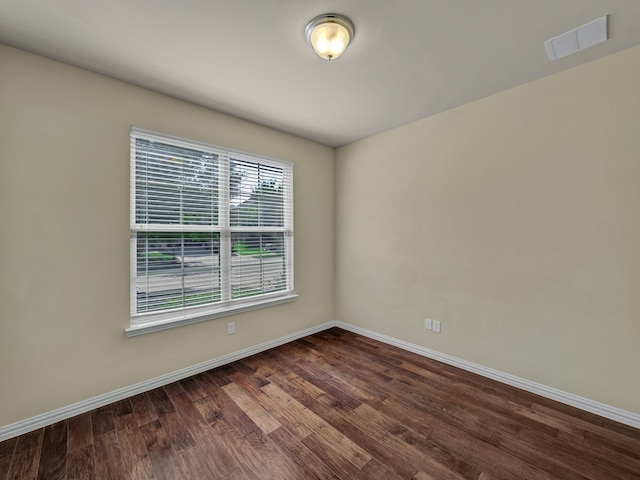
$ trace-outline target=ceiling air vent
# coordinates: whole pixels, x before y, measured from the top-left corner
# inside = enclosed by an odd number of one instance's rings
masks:
[[[607,17],[606,15],[572,30],[550,39],[545,42],[546,49],[550,60],[554,61],[603,42],[607,40]]]

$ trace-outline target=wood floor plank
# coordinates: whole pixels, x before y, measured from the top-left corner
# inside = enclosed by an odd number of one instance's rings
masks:
[[[5,480],[11,463],[12,457],[14,455],[16,443],[17,443],[18,437],[16,437],[0,442],[0,480]]]
[[[244,390],[235,383],[232,382],[222,388],[225,393],[247,414],[260,429],[263,433],[268,434],[281,427],[280,423]]]
[[[287,367],[281,366],[282,370],[281,372],[271,377],[271,382],[279,386],[284,391],[296,399],[300,403],[306,406],[311,404],[320,397],[327,393],[312,383],[297,375],[291,368]]]
[[[580,437],[583,436],[584,430],[577,425],[575,420],[566,420],[549,415],[540,414],[530,407],[525,407],[514,403],[508,402],[507,407],[513,412],[522,417],[523,416],[539,424],[547,425],[552,428],[572,435]]]
[[[213,425],[213,430],[220,440],[222,444],[232,457],[235,463],[237,463],[243,471],[251,474],[252,478],[259,480],[270,480],[278,477],[279,472],[272,472],[264,468],[268,461],[259,455],[235,427],[231,425],[224,420],[220,420]]]
[[[372,458],[370,454],[350,440],[343,434],[334,428],[327,422],[302,405],[274,384],[270,384],[261,388],[265,393],[295,414],[298,418],[321,438],[327,440],[336,449],[337,453],[343,457],[357,468],[360,469],[369,462]]]
[[[284,480],[300,480],[304,475],[304,470],[298,466],[296,462],[287,456],[269,436],[264,434],[263,430],[256,430],[245,436],[245,439],[251,446],[266,462],[264,468],[269,471],[278,478]]]
[[[147,392],[139,394],[129,398],[132,406],[133,412],[139,427],[158,419],[157,412]]]
[[[167,387],[155,389],[153,393],[149,392],[158,413],[159,421],[171,444],[176,452],[189,449],[195,445],[196,443],[187,427],[184,424],[180,416],[177,412],[175,407],[165,389]]]
[[[467,464],[462,460],[456,458],[447,452],[436,451],[434,455],[433,445],[429,445],[427,441],[420,445],[406,443],[403,439],[391,434],[387,434],[379,440],[380,444],[385,447],[396,456],[411,464],[414,469],[414,475],[421,471],[442,480],[475,480],[479,475],[479,470]]]
[[[127,478],[134,480],[152,479],[154,476],[152,472],[153,471],[145,440],[138,426],[138,422],[133,413],[129,413],[122,415],[117,415],[114,419],[114,424],[115,428],[121,448],[121,460],[124,471],[127,472]]]
[[[300,441],[313,432],[300,417],[292,410],[284,408],[275,400],[262,391],[261,386],[258,390],[251,382],[245,382],[240,378],[234,376],[234,381],[239,384],[267,411],[282,425],[287,429]]]
[[[568,480],[582,480],[586,478],[583,473],[587,474],[596,472],[604,478],[616,479],[621,477],[606,475],[599,469],[595,469],[591,460],[588,456],[580,455],[579,457],[565,458],[563,462],[558,461],[553,458],[551,449],[547,450],[537,450],[532,448],[524,442],[519,442],[506,436],[495,435],[489,443],[503,452],[511,454],[512,456],[529,464],[534,465],[540,470],[549,474],[553,478],[565,478]]]
[[[147,395],[159,419],[162,414],[171,413],[175,413],[175,408],[165,390],[161,387],[153,389],[147,392]]]
[[[68,419],[67,451],[66,464],[67,476],[68,480],[79,480],[86,479],[93,480],[95,476],[93,436],[92,421],[92,412],[88,412]]]
[[[68,419],[67,451],[71,452],[77,449],[92,445],[93,441],[93,436],[91,418],[91,413],[87,412]]]
[[[64,420],[46,427],[45,426],[38,472],[38,480],[66,480],[67,476],[66,469],[67,440],[68,430],[68,421]]]
[[[179,381],[178,381],[167,384],[162,387],[165,392],[170,397],[186,392]]]
[[[433,468],[437,466],[442,479],[460,480],[464,478],[435,460],[429,463],[424,460],[418,461],[421,456],[400,441],[383,441],[388,437],[394,438],[395,434],[407,432],[406,428],[402,427],[379,414],[358,417],[353,410],[327,395],[323,395],[309,408],[328,422],[338,430],[345,433],[353,441],[366,450],[381,463],[389,467],[403,478],[411,478],[418,470],[418,466],[426,464]],[[383,428],[369,428],[378,421],[378,426],[383,425],[387,427],[381,436]],[[371,409],[364,408],[360,411],[371,413]],[[373,435],[365,434],[365,430],[371,431]],[[411,451],[411,455],[406,454]]]
[[[95,476],[101,480],[116,480],[126,478],[126,474],[121,461],[121,448],[115,430],[111,430],[94,437],[94,466]]]
[[[266,364],[262,362],[255,364],[251,361],[253,357],[249,357],[236,362],[235,367],[236,372],[228,377],[233,381],[239,377],[243,378],[252,385],[254,389],[258,389],[270,382],[268,378],[275,373],[270,364]]]
[[[595,442],[590,438],[586,437],[577,440],[574,436],[565,434],[561,432],[557,440],[562,446],[572,446],[576,449],[579,449],[583,454],[591,456],[607,463],[611,466],[619,468],[629,473],[640,472],[640,456],[636,457],[625,454],[601,442]],[[565,447],[563,453],[567,452]],[[640,449],[637,453],[640,455]]]
[[[362,472],[369,480],[403,480],[408,477],[402,477],[401,472],[397,472],[377,459],[378,458],[374,458],[362,468]]]
[[[333,328],[114,403],[0,443],[0,480],[29,479],[105,480],[114,479],[309,480],[640,480],[640,430],[633,428],[412,353],[345,330]]]
[[[328,394],[345,405],[353,409],[361,405],[363,401],[346,391],[343,384],[339,382],[335,382],[333,378],[325,372],[320,370],[309,364],[300,362],[290,367],[293,373],[318,389],[324,394]]]
[[[361,423],[353,423],[347,413],[353,410],[349,407],[342,404],[327,394],[319,398],[314,402],[308,408],[357,445],[368,453],[372,458],[377,460],[402,478],[411,478],[418,469],[412,460],[402,455],[399,449],[389,448],[365,432],[366,427],[361,427]]]
[[[140,427],[140,431],[143,437],[148,452],[152,467],[153,475],[156,480],[169,480],[182,478],[185,476],[182,467],[182,463],[178,458],[171,444],[171,442],[159,419]]]
[[[196,443],[188,428],[186,428],[181,418],[177,412],[162,413],[159,419],[175,451],[178,452],[192,448]]]
[[[372,356],[367,354],[366,350],[363,351],[362,343],[371,343],[372,340],[350,332],[342,331],[338,336],[341,345],[343,344],[348,347],[350,351],[354,353],[360,351],[364,355],[359,361],[369,361],[378,357],[384,357],[388,359],[396,359],[400,364],[406,360],[429,370],[436,372],[440,375],[447,378],[454,383],[463,386],[470,386],[480,391],[486,388],[494,388],[500,391],[500,395],[504,394],[511,391],[517,391],[521,393],[514,398],[523,398],[522,392],[509,386],[445,364],[425,357],[419,356],[405,350],[389,345],[385,345],[384,355],[377,354]]]
[[[252,480],[255,478],[254,477],[241,468],[230,473],[221,479],[222,480]]]
[[[482,472],[478,478],[477,480],[499,480],[498,478],[489,474],[485,472]]]
[[[18,437],[11,463],[6,478],[9,480],[25,480],[36,479],[39,465],[41,448],[44,435],[44,429],[40,429],[20,436]]]
[[[199,384],[211,399],[224,413],[224,419],[238,430],[243,436],[258,428],[251,418],[226,394],[222,387],[232,382],[229,378],[223,378],[219,372],[215,371],[212,374],[199,377]],[[236,372],[231,368],[224,369],[231,374]]]
[[[389,389],[385,387],[386,382],[390,380],[385,378],[382,382],[378,383],[372,379],[367,379],[367,372],[363,371],[359,368],[353,368],[347,364],[348,360],[344,358],[330,356],[326,359],[327,363],[326,371],[335,373],[335,377],[341,379],[352,387],[350,390],[346,390],[356,398],[372,405],[378,405],[389,397]]]
[[[95,457],[94,452],[93,443],[76,448],[68,452],[66,460],[67,472],[67,480],[93,480],[96,478],[94,462]]]
[[[568,428],[567,422],[554,421],[540,422],[541,418],[532,413],[530,403],[526,406],[514,402],[464,383],[453,383],[438,372],[434,372],[423,367],[405,361],[401,365],[401,373],[393,379],[408,382],[417,381],[420,390],[443,399],[451,403],[451,397],[455,397],[455,404],[464,407],[459,412],[477,416],[487,420],[494,426],[499,422],[505,429],[518,431],[524,426],[529,426],[538,431],[546,430],[549,435],[557,436],[558,431],[564,428]],[[460,413],[455,414],[460,417]]]
[[[305,472],[301,478],[311,478],[319,480],[338,480],[338,478],[326,464],[305,445],[296,438],[285,428],[280,428],[270,433],[269,437],[279,446],[282,451],[286,452],[293,461]]]
[[[338,454],[335,448],[327,439],[323,438],[314,432],[302,440],[303,445],[311,451],[341,479],[358,480],[370,480],[366,473],[355,466],[343,456]]]
[[[219,420],[223,419],[223,414],[220,408],[208,395],[197,400],[194,404],[199,411],[201,415],[205,420],[205,421],[211,425],[213,425]]]
[[[389,433],[396,435],[403,433],[407,431],[407,427],[403,425],[399,422],[385,415],[367,404],[363,404],[355,409],[345,411],[344,415],[351,419],[352,423],[357,424],[361,429],[369,434],[373,438],[379,439]]]
[[[254,375],[258,375],[262,379],[267,380],[272,375],[276,373],[274,368],[277,364],[276,358],[282,358],[283,355],[287,355],[287,350],[278,348],[265,351],[242,359],[241,362],[255,371]],[[292,344],[285,344],[280,347],[288,347]]]
[[[113,413],[114,423],[117,418],[120,417],[133,414],[133,411],[130,399],[126,398],[121,400],[114,402],[111,406]]]
[[[375,388],[373,392],[369,391],[373,385],[367,382],[363,382],[359,379],[339,368],[327,363],[319,363],[314,366],[313,372],[317,375],[319,369],[322,373],[322,379],[326,381],[353,398],[358,402],[374,406],[379,404],[388,396]],[[306,365],[304,356],[302,363]]]
[[[536,466],[519,459],[496,447],[478,439],[463,431],[444,422],[440,422],[434,428],[429,437],[431,441],[446,451],[459,455],[463,455],[475,464],[479,466],[481,470],[497,475],[506,473],[514,478],[526,478],[532,480],[552,480],[554,476],[539,470]],[[498,470],[495,465],[501,465]]]
[[[466,479],[473,480],[477,478],[480,472],[479,466],[468,461],[464,452],[444,449],[439,445],[430,440],[430,438],[422,435],[412,430],[408,430],[396,435],[387,435],[380,439],[381,443],[389,444],[390,448],[394,446],[400,450],[411,456],[416,455],[421,458],[419,465],[428,472],[438,472],[442,470],[441,466],[452,472]]]
[[[179,382],[182,387],[187,395],[189,396],[190,400],[194,402],[206,396],[206,392],[202,389],[194,377],[189,377],[184,379]]]
[[[189,479],[197,480],[204,479],[217,479],[221,477],[215,473],[209,461],[206,461],[208,453],[206,450],[206,444],[201,445],[197,445],[187,450],[183,450],[177,453],[177,456],[182,466],[183,476],[182,478],[186,480]]]
[[[114,430],[113,417],[113,405],[106,405],[108,406],[100,407],[90,412],[91,418],[92,434],[94,438],[105,433],[111,432]]]
[[[213,434],[212,425],[207,422],[196,405],[190,399],[186,393],[182,393],[172,397],[172,402],[176,407],[177,411],[185,424],[189,425],[189,429],[196,443],[197,450],[200,455],[200,461],[206,464],[207,471],[211,471],[210,478],[221,478],[229,474],[240,467],[224,447],[218,436]]]
[[[212,370],[205,372],[198,377],[200,379],[208,378],[208,382],[218,387],[222,387],[227,384],[231,382],[230,378],[236,371],[233,364],[227,364]]]
[[[411,480],[439,480],[438,478],[421,470],[419,470],[412,478],[411,476]]]

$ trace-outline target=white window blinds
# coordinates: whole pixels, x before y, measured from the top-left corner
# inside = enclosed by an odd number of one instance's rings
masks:
[[[135,332],[136,327],[175,322],[183,323],[229,313],[248,306],[253,307],[293,295],[292,164],[226,150],[219,147],[167,136],[131,127],[131,330]]]

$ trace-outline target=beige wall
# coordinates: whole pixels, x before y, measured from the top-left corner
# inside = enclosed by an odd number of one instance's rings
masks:
[[[334,150],[330,148],[33,55],[0,45],[0,426],[8,424],[317,325],[333,319]],[[129,125],[295,162],[295,282],[300,298],[295,302],[235,316],[237,334],[230,336],[225,333],[229,317],[132,338],[123,335],[129,319]]]
[[[638,47],[340,148],[337,153],[336,284],[336,311],[338,319],[492,368],[640,414],[640,51]],[[424,317],[442,320],[441,335],[424,331]]]
[[[636,48],[338,149],[335,173],[333,149],[126,84],[0,45],[0,402],[0,427],[331,320],[334,318],[640,414],[640,254],[640,134],[640,48]],[[295,162],[296,302],[235,316],[237,335],[226,336],[226,318],[127,339],[124,334],[129,312],[129,124]],[[443,334],[425,333],[424,317],[442,320]]]

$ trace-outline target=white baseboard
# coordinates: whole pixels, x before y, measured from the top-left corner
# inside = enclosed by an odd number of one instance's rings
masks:
[[[0,441],[14,437],[132,396],[247,357],[333,327],[338,327],[400,348],[480,375],[601,416],[640,429],[640,415],[620,409],[483,366],[369,330],[339,321],[331,321],[229,354],[189,367],[101,395],[21,421],[0,428]]]
[[[189,367],[148,380],[79,402],[5,426],[0,427],[0,441],[4,440],[50,425],[57,422],[109,404],[206,371],[247,357],[290,342],[335,326],[336,322],[328,322],[314,327],[290,334],[280,338],[269,341]]]
[[[640,415],[614,407],[592,400],[531,381],[442,353],[369,330],[346,323],[335,321],[335,326],[400,348],[441,362],[521,389],[577,408],[594,414],[640,429]]]

